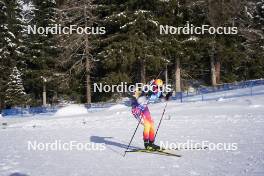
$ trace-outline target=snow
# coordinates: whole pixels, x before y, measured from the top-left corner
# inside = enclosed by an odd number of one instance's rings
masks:
[[[139,14],[142,13],[149,13],[151,11],[143,10],[138,10],[133,13],[137,15]]]
[[[12,36],[13,39],[17,38],[15,36],[12,32],[8,31],[8,33],[11,37]]]
[[[190,41],[198,41],[200,39],[198,37],[192,36],[187,40]]]
[[[264,94],[264,86],[257,86],[250,88],[251,87],[247,88],[239,89],[235,90],[225,91],[215,93],[205,94],[197,95],[184,98],[183,101],[196,101],[209,100],[224,99],[228,98],[229,99],[233,97],[237,97],[242,96],[254,94]]]
[[[125,12],[120,12],[122,13],[118,13],[116,16],[120,17],[121,16],[126,17]]]
[[[108,176],[121,176],[125,175],[132,176],[142,175],[147,176],[153,175],[184,176],[204,175],[211,176],[221,176],[228,175],[237,176],[264,175],[264,152],[263,148],[264,140],[263,136],[264,128],[264,96],[263,92],[264,86],[258,86],[253,92],[260,95],[226,99],[226,95],[231,95],[248,92],[248,89],[244,89],[213,94],[209,97],[220,97],[216,100],[180,103],[176,101],[170,101],[157,136],[157,144],[161,141],[172,143],[185,142],[190,139],[196,142],[207,141],[214,143],[237,143],[238,150],[184,150],[175,152],[183,156],[179,158],[143,153],[127,153],[126,157],[122,156],[125,149],[135,129],[137,122],[131,115],[130,108],[120,104],[108,108],[90,112],[82,105],[70,105],[59,110],[55,116],[46,117],[0,119],[0,138],[1,142],[0,153],[0,175],[4,176],[13,174],[20,175],[40,175],[44,176],[53,175],[61,176],[65,175],[76,176],[89,175]],[[74,150],[68,151],[64,150],[54,151],[28,151],[28,141],[35,141],[43,143],[53,143],[57,141],[64,143],[75,141],[82,143],[88,142],[105,146],[105,150],[98,150],[82,151]],[[158,125],[165,103],[161,103],[148,105],[156,126]],[[142,126],[140,126],[132,143],[133,147],[143,147],[142,136]],[[8,123],[4,128],[3,123]]]
[[[150,20],[148,20],[156,26],[158,26],[159,22],[158,21]]]
[[[128,23],[120,27],[120,29],[126,28],[127,26],[135,24],[137,22],[136,18],[135,20]]]
[[[22,17],[21,21],[25,22],[23,23],[28,23],[31,19],[33,15],[33,11],[36,10],[37,10],[33,4],[33,2],[29,1],[28,2],[21,0],[18,1],[18,2],[22,11],[20,14],[22,15]]]
[[[86,114],[88,113],[87,109],[84,105],[72,104],[70,105],[69,105],[58,110],[55,114],[55,116],[73,116],[77,114],[77,115]]]
[[[109,110],[119,110],[127,108],[127,106],[120,104],[116,105],[115,105],[109,108]]]

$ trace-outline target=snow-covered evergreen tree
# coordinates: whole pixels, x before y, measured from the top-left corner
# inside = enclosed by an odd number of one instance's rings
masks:
[[[4,98],[3,92],[5,92],[8,76],[11,71],[11,68],[15,65],[20,62],[23,55],[22,50],[22,36],[21,38],[22,25],[23,25],[21,20],[20,9],[21,11],[19,4],[17,0],[0,0],[0,42],[0,74],[1,72],[0,79],[0,106],[2,105],[3,107],[4,100],[3,96]]]
[[[2,42],[0,44],[0,58],[3,59],[12,61],[17,60],[21,57],[20,46],[21,48],[21,38],[22,24],[19,5],[16,0],[1,0],[0,3],[0,15],[1,19],[0,24],[0,32],[1,30],[0,37]]]
[[[25,90],[23,84],[21,72],[16,68],[18,67],[14,67],[8,79],[7,87],[5,93],[5,103],[7,107],[18,106],[22,106],[26,104],[26,95]]]
[[[19,3],[21,7],[21,11],[22,21],[26,24],[30,24],[30,22],[34,17],[34,13],[35,7],[32,0],[19,0]]]
[[[50,33],[48,34],[28,34],[28,28],[26,28],[23,34],[25,47],[24,48],[25,55],[24,57],[25,65],[26,69],[23,70],[23,74],[25,77],[24,82],[25,88],[28,92],[36,101],[36,103],[40,102],[41,96],[42,88],[42,81],[41,76],[54,78],[55,69],[57,61],[59,51],[57,46],[56,35]],[[23,10],[22,13],[24,21],[26,26],[37,27],[41,27],[45,28],[54,26],[58,22],[56,21],[57,17],[56,15],[57,9],[57,5],[55,0],[29,0],[22,3]],[[54,89],[56,89],[54,84]]]
[[[260,30],[264,31],[264,0],[259,0],[256,5],[256,9],[255,13],[254,20],[259,29],[262,29]]]
[[[6,78],[6,74],[4,74],[7,68],[5,65],[5,63],[7,60],[8,55],[10,54],[6,47],[7,45],[7,36],[5,35],[9,34],[5,31],[7,31],[7,15],[6,10],[7,8],[5,2],[2,0],[0,0],[0,20],[1,18],[0,25],[0,39],[1,37],[0,44],[0,74],[1,72],[0,79],[0,110],[4,105],[4,85]]]
[[[53,63],[54,61],[54,57],[56,56],[57,52],[57,46],[55,40],[55,36],[54,35],[49,33],[50,34],[31,34],[29,35],[27,40],[29,45],[30,45],[27,51],[28,57],[30,63],[33,64],[42,69],[46,67],[49,63]],[[47,27],[51,27],[55,25],[56,23],[56,4],[55,0],[34,0],[30,5],[31,7],[29,14],[30,13],[34,12],[34,15],[30,15],[31,20],[29,20],[27,25],[46,28]]]
[[[243,65],[245,65],[238,74],[241,79],[241,74],[243,74],[243,78],[245,79],[260,78],[264,76],[264,62],[263,58],[264,52],[264,1],[262,0],[249,0],[245,2],[245,8],[246,18],[243,18],[245,22],[241,23],[244,24],[243,29],[241,29],[242,33],[242,35],[245,40],[242,44],[245,50],[246,58],[243,63]]]
[[[106,69],[113,74],[107,74],[103,81],[106,80],[109,84],[120,82],[119,78],[129,78],[125,81],[131,82],[135,81],[140,82],[146,82],[149,74],[145,74],[152,72],[154,76],[158,70],[161,70],[163,64],[162,62],[161,51],[159,47],[160,44],[158,27],[159,23],[155,12],[158,6],[159,1],[138,1],[135,0],[131,1],[124,1],[104,2],[103,6],[106,15],[103,17],[102,24],[107,27],[108,34],[102,38],[103,44],[102,42],[103,50],[98,54],[104,64]]]
[[[163,55],[169,62],[169,68],[173,68],[174,72],[173,73],[173,78],[175,85],[175,91],[178,92],[182,91],[182,80],[187,79],[189,69],[187,64],[198,59],[193,56],[195,48],[197,48],[199,40],[198,36],[192,35],[188,35],[180,34],[178,35],[162,35],[161,42],[162,40],[162,47]],[[159,20],[161,25],[166,26],[166,25],[173,26],[185,26],[189,22],[190,24],[199,25],[204,22],[205,17],[204,13],[201,9],[201,5],[204,5],[203,1],[199,1],[200,7],[194,2],[189,2],[180,0],[172,0],[170,1],[165,1],[160,5],[159,14]],[[192,17],[195,13],[195,18],[193,19]],[[194,65],[191,65],[193,71]],[[186,67],[182,67],[183,64]]]

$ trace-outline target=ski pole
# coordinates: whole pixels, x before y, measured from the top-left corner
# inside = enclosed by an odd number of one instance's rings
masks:
[[[129,149],[134,137],[141,122],[142,118],[142,116],[141,116],[136,128],[134,132],[132,137],[131,138],[131,139],[127,147],[123,156],[124,158],[128,150]]]
[[[157,79],[164,71],[165,70],[161,70],[157,76],[154,78]]]
[[[159,129],[164,116],[168,102],[167,101],[165,106],[160,120],[155,134],[154,139],[155,140]]]

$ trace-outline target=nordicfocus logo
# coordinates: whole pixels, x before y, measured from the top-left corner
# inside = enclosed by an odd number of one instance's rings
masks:
[[[75,141],[63,142],[60,140],[55,140],[55,141],[48,143],[41,142],[35,141],[28,141],[27,144],[27,149],[30,151],[70,151],[74,150],[81,151],[102,151],[106,149],[106,148],[105,144],[99,143],[100,144],[94,143],[82,143]]]
[[[179,34],[192,35],[202,35],[206,34],[215,35],[213,34],[222,35],[234,35],[238,34],[238,28],[236,27],[213,27],[209,25],[203,25],[200,27],[194,26],[194,25],[187,22],[186,26],[182,27],[177,27],[166,25],[160,25],[160,33],[161,35],[166,34],[174,34],[181,35]]]
[[[172,85],[168,84],[167,85],[163,85],[160,87],[155,86],[157,85],[152,85],[140,83],[136,83],[135,85],[130,85],[126,82],[121,82],[120,84],[116,85],[111,85],[100,83],[94,83],[93,86],[93,90],[94,92],[98,92],[102,93],[103,92],[107,93],[112,92],[112,93],[116,92],[121,93],[125,93],[134,92],[135,90],[139,90],[144,92],[146,93],[150,91],[154,91],[171,92],[172,90]]]
[[[188,150],[205,150],[216,151],[214,150],[223,151],[236,151],[238,148],[238,144],[236,143],[213,143],[208,141],[196,142],[192,141],[194,140],[187,140],[187,142],[179,143],[169,143],[168,141],[166,142],[161,141],[160,143],[160,147],[162,148],[169,149]]]
[[[36,25],[30,26],[32,25],[27,26],[27,31],[28,35],[33,34],[42,34],[40,35],[47,34],[52,34],[57,35],[64,34],[68,35],[76,33],[80,35],[86,34],[89,35],[102,35],[106,33],[106,31],[105,27],[80,27],[76,25],[71,25],[68,27],[63,27],[60,25],[56,24],[56,25],[48,27],[37,27]]]

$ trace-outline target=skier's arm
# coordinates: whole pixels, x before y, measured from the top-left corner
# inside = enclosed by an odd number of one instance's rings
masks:
[[[144,124],[144,120],[142,118],[142,109],[138,106],[133,108],[132,109],[132,113],[135,118],[139,121],[140,121],[141,124]]]
[[[165,97],[165,100],[168,101],[172,95],[172,92],[168,92]]]
[[[139,123],[143,124],[142,113],[145,109],[147,105],[146,99],[139,97],[138,99],[134,98],[132,100],[132,113],[135,118],[139,121],[141,120],[141,122]]]

